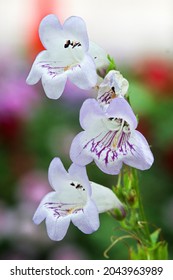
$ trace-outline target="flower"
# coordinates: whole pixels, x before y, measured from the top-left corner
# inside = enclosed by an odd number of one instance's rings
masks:
[[[97,99],[98,101],[101,105],[105,105],[110,104],[111,100],[118,96],[122,96],[122,97],[127,93],[129,85],[128,81],[123,77],[119,71],[112,70],[108,72],[103,81],[99,86],[98,95]]]
[[[45,218],[46,220],[47,232],[50,238],[50,239],[58,241],[63,239],[69,227],[70,221],[84,233],[89,234],[97,230],[99,226],[99,218],[98,213],[104,212],[116,208],[122,209],[122,204],[110,189],[95,183],[90,183],[87,176],[85,167],[82,167],[72,163],[67,173],[59,158],[54,158],[50,165],[48,175],[50,184],[55,191],[49,193],[43,198],[34,215],[33,219],[36,224],[41,223]]]
[[[136,130],[137,124],[137,120],[128,102],[123,97],[118,97],[113,99],[108,108],[104,110],[95,99],[87,99],[83,104],[80,113],[80,123],[84,131],[79,133],[73,140],[70,150],[70,156],[72,161],[77,164],[85,166],[94,160],[97,166],[104,172],[108,174],[117,174],[119,173],[123,163],[142,170],[150,168],[153,162],[153,156],[146,140],[142,134]]]
[[[85,22],[79,17],[73,16],[69,18],[61,25],[58,19],[55,15],[47,15],[41,22],[39,29],[39,33],[43,46],[47,49],[37,55],[27,79],[27,83],[31,85],[36,84],[41,78],[43,87],[47,96],[53,99],[58,99],[61,95],[68,79],[79,88],[87,90],[95,86],[97,79],[96,67],[94,60],[88,51],[89,49],[89,42]],[[95,50],[91,52],[95,54]],[[100,66],[99,60],[98,65]]]

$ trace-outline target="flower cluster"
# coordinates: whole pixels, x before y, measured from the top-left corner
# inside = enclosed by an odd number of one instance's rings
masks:
[[[41,79],[43,87],[47,96],[52,99],[56,99],[60,97],[64,90],[67,80],[69,80],[81,89],[91,89],[95,87],[98,90],[96,99],[90,98],[84,101],[80,111],[80,123],[83,130],[73,139],[70,151],[70,156],[72,163],[67,173],[59,158],[53,159],[50,165],[48,175],[50,184],[54,191],[49,193],[44,197],[35,213],[33,220],[37,224],[41,223],[45,218],[49,237],[53,240],[61,240],[65,235],[69,226],[70,221],[84,233],[89,234],[97,230],[99,226],[99,213],[118,208],[124,214],[123,206],[111,189],[89,181],[86,171],[86,166],[94,160],[99,169],[105,173],[115,175],[119,173],[124,164],[143,170],[150,168],[153,162],[153,156],[146,140],[142,134],[136,130],[137,124],[137,119],[125,96],[128,90],[128,81],[121,75],[119,71],[113,70],[109,71],[103,79],[98,76],[98,70],[109,66],[109,61],[104,50],[93,42],[89,41],[85,24],[81,18],[77,17],[69,17],[62,26],[56,16],[49,15],[42,20],[39,30],[40,38],[45,48],[37,57],[34,62],[31,70],[27,79],[28,84],[35,84]]]

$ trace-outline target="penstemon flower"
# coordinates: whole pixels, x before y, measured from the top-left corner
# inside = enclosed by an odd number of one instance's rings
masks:
[[[99,226],[99,216],[98,214],[118,207],[123,213],[123,207],[121,203],[115,195],[110,189],[95,183],[89,181],[86,172],[86,168],[72,164],[67,173],[59,157],[51,161],[48,175],[50,184],[55,191],[49,193],[44,197],[34,215],[33,219],[36,224],[40,223],[46,218],[46,222],[47,232],[50,238],[57,241],[62,240],[66,234],[70,223],[70,221],[84,233],[89,234],[97,230]]]
[[[117,174],[119,173],[123,163],[142,170],[149,169],[153,162],[153,156],[146,140],[142,134],[136,130],[137,124],[137,120],[128,102],[123,97],[117,97],[111,101],[110,105],[106,110],[100,106],[98,102],[94,99],[88,99],[83,104],[80,113],[80,123],[84,131],[78,134],[74,139],[71,146],[70,153],[71,158],[74,163],[85,166],[94,160],[97,166],[104,172],[108,174]]]
[[[108,62],[105,51],[94,43],[91,43],[89,48],[89,42],[85,22],[79,17],[72,16],[65,21],[63,25],[61,25],[58,19],[55,15],[47,15],[42,21],[39,28],[39,33],[42,43],[46,50],[39,53],[34,62],[26,82],[31,85],[36,84],[41,79],[43,87],[47,96],[53,99],[58,99],[64,91],[65,85],[68,79],[79,88],[88,90],[95,86],[97,82],[97,78],[96,67],[106,66]]]
[[[98,94],[97,99],[100,104],[104,106],[107,105],[111,104],[110,103],[115,97],[120,96],[122,97],[127,93],[129,85],[128,81],[122,76],[120,72],[115,70],[112,70],[108,72],[101,84],[99,86]]]

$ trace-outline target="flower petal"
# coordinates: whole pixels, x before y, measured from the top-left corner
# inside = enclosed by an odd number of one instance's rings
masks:
[[[45,206],[44,207],[45,203],[50,202],[57,202],[57,196],[56,192],[50,192],[46,195],[45,195],[40,204],[35,212],[34,217],[33,215],[33,220],[35,224],[39,224],[45,219],[48,214],[49,210]]]
[[[42,61],[46,61],[44,60],[50,59],[49,55],[47,51],[43,51],[39,53],[36,58],[34,62],[27,78],[26,81],[27,84],[32,85],[36,84],[41,78],[42,74],[42,69],[40,67],[40,62]]]
[[[73,163],[70,167],[68,171],[70,176],[72,177],[74,181],[80,182],[81,185],[85,188],[88,193],[89,196],[91,196],[91,187],[89,183],[89,180],[87,175],[86,168],[82,166],[77,165]]]
[[[89,54],[91,55],[95,62],[97,70],[99,68],[104,68],[108,67],[109,63],[109,61],[107,57],[107,52],[106,54],[105,50],[95,43],[91,41],[89,43]]]
[[[57,218],[51,215],[49,215],[48,217],[47,215],[46,222],[47,232],[50,239],[56,241],[61,241],[63,239],[67,232],[68,228],[70,224],[70,215],[69,215],[65,217],[61,217],[57,219]]]
[[[97,75],[95,65],[93,59],[87,54],[86,53],[83,59],[80,63],[81,64],[75,65],[76,66],[70,68],[67,72],[68,73],[68,77],[72,83],[73,83],[78,87],[82,89],[86,89],[86,90],[90,89],[97,84]]]
[[[64,90],[67,79],[67,77],[65,73],[64,73],[57,75],[53,76],[45,74],[42,77],[42,84],[45,92],[48,98],[54,99],[58,99],[62,94]]]
[[[87,154],[87,153],[82,147],[85,142],[84,138],[85,140],[86,133],[84,132],[80,132],[73,140],[70,149],[70,157],[73,162],[79,165],[84,166],[92,162],[93,160],[92,156]]]
[[[80,213],[77,214],[72,216],[72,220],[73,224],[86,234],[89,234],[95,231],[99,228],[99,217],[97,208],[94,203],[93,201],[89,200],[87,204]]]
[[[110,139],[108,137],[112,138],[112,136],[107,136],[106,133],[98,135],[98,137],[93,136],[92,138],[90,134],[89,136],[87,131],[86,131],[79,133],[73,140],[70,150],[70,157],[73,162],[79,165],[84,166],[88,164],[94,160],[97,166],[105,173],[114,175],[119,174],[120,170],[122,166],[122,158],[120,158],[119,160],[117,151],[114,151],[110,149],[110,147],[103,146],[103,145],[100,141],[101,137],[102,139],[105,138],[109,143]],[[122,157],[121,153],[120,156]]]
[[[135,129],[137,126],[137,120],[135,115],[131,107],[127,101],[122,97],[118,97],[114,99],[113,99],[108,108],[106,112],[108,118],[109,117],[113,117],[120,118],[124,120],[129,124],[131,129]]]
[[[102,92],[104,88],[112,89],[110,88],[114,87],[115,94],[121,96],[119,95],[123,96],[127,93],[129,85],[128,81],[123,77],[119,71],[112,70],[108,72],[108,73],[105,77],[103,81],[100,85],[98,95],[101,89]]]
[[[83,129],[89,129],[91,130],[93,126],[94,130],[95,130],[96,125],[99,131],[99,121],[102,129],[103,126],[101,120],[104,116],[104,114],[101,108],[98,103],[95,99],[87,99],[83,104],[80,110],[80,124]],[[91,121],[92,119],[92,123]]]
[[[108,149],[104,151],[106,152],[101,153],[101,157],[100,158],[96,158],[96,154],[94,157],[95,162],[99,169],[103,171],[104,173],[112,175],[116,175],[119,174],[122,167],[122,161],[117,158],[117,153],[114,151],[110,151],[112,150]],[[100,151],[99,152],[100,154]]]
[[[51,161],[48,172],[48,176],[49,182],[51,186],[56,192],[60,192],[62,189],[64,184],[69,180],[69,176],[62,163],[60,159],[59,158],[55,158]]]
[[[126,157],[124,157],[123,162],[126,164],[139,169],[141,170],[145,170],[150,168],[153,163],[154,159],[149,146],[145,138],[140,132],[136,131],[135,130],[129,140],[129,142],[132,147],[131,152],[130,151]]]
[[[99,184],[93,182],[89,182],[91,183],[92,191],[92,198],[94,201],[96,205],[99,212],[100,213],[101,213],[117,208],[122,209],[123,207],[122,203],[120,201],[113,192],[112,190]]]
[[[91,192],[91,188],[86,172],[86,168],[78,166],[74,164],[73,163],[69,169],[69,173],[67,173],[60,159],[58,158],[54,158],[50,164],[48,173],[49,181],[53,189],[55,189],[58,195],[56,199],[57,202],[61,201],[62,202],[71,205],[69,204],[75,205],[77,206],[82,204],[83,205],[85,204],[87,199],[87,195]],[[81,184],[81,188],[76,188],[76,185],[71,184],[73,183],[77,184]]]
[[[63,25],[63,29],[67,35],[67,39],[71,39],[69,40],[74,41],[80,42],[84,51],[87,51],[89,46],[89,41],[87,33],[86,25],[83,19],[79,17],[75,16],[71,16],[73,17],[70,17],[65,21]]]
[[[61,45],[61,39],[65,41],[65,40],[63,37],[63,32],[62,27],[58,19],[55,15],[51,14],[45,17],[44,17],[40,24],[39,29],[39,35],[42,43],[45,48],[51,50],[53,47],[53,50],[56,46],[56,48]]]

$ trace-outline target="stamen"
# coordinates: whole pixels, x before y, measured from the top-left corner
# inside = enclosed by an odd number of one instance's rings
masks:
[[[67,40],[65,44],[64,43],[64,48],[68,48],[70,44],[70,40]]]
[[[64,45],[64,48],[69,48],[67,47],[72,46],[72,48],[75,48],[77,45],[78,47],[82,45],[81,44],[80,42],[72,41],[72,42],[69,40],[68,39]]]
[[[80,189],[84,187],[80,184],[77,184],[76,189]]]
[[[113,87],[109,90],[104,92],[98,99],[99,102],[107,104],[110,104],[111,100],[115,98],[117,96],[115,90],[115,88]]]
[[[76,184],[73,182],[72,182],[69,184],[77,189],[80,189],[84,191],[85,191],[85,189],[80,183],[76,183]]]

